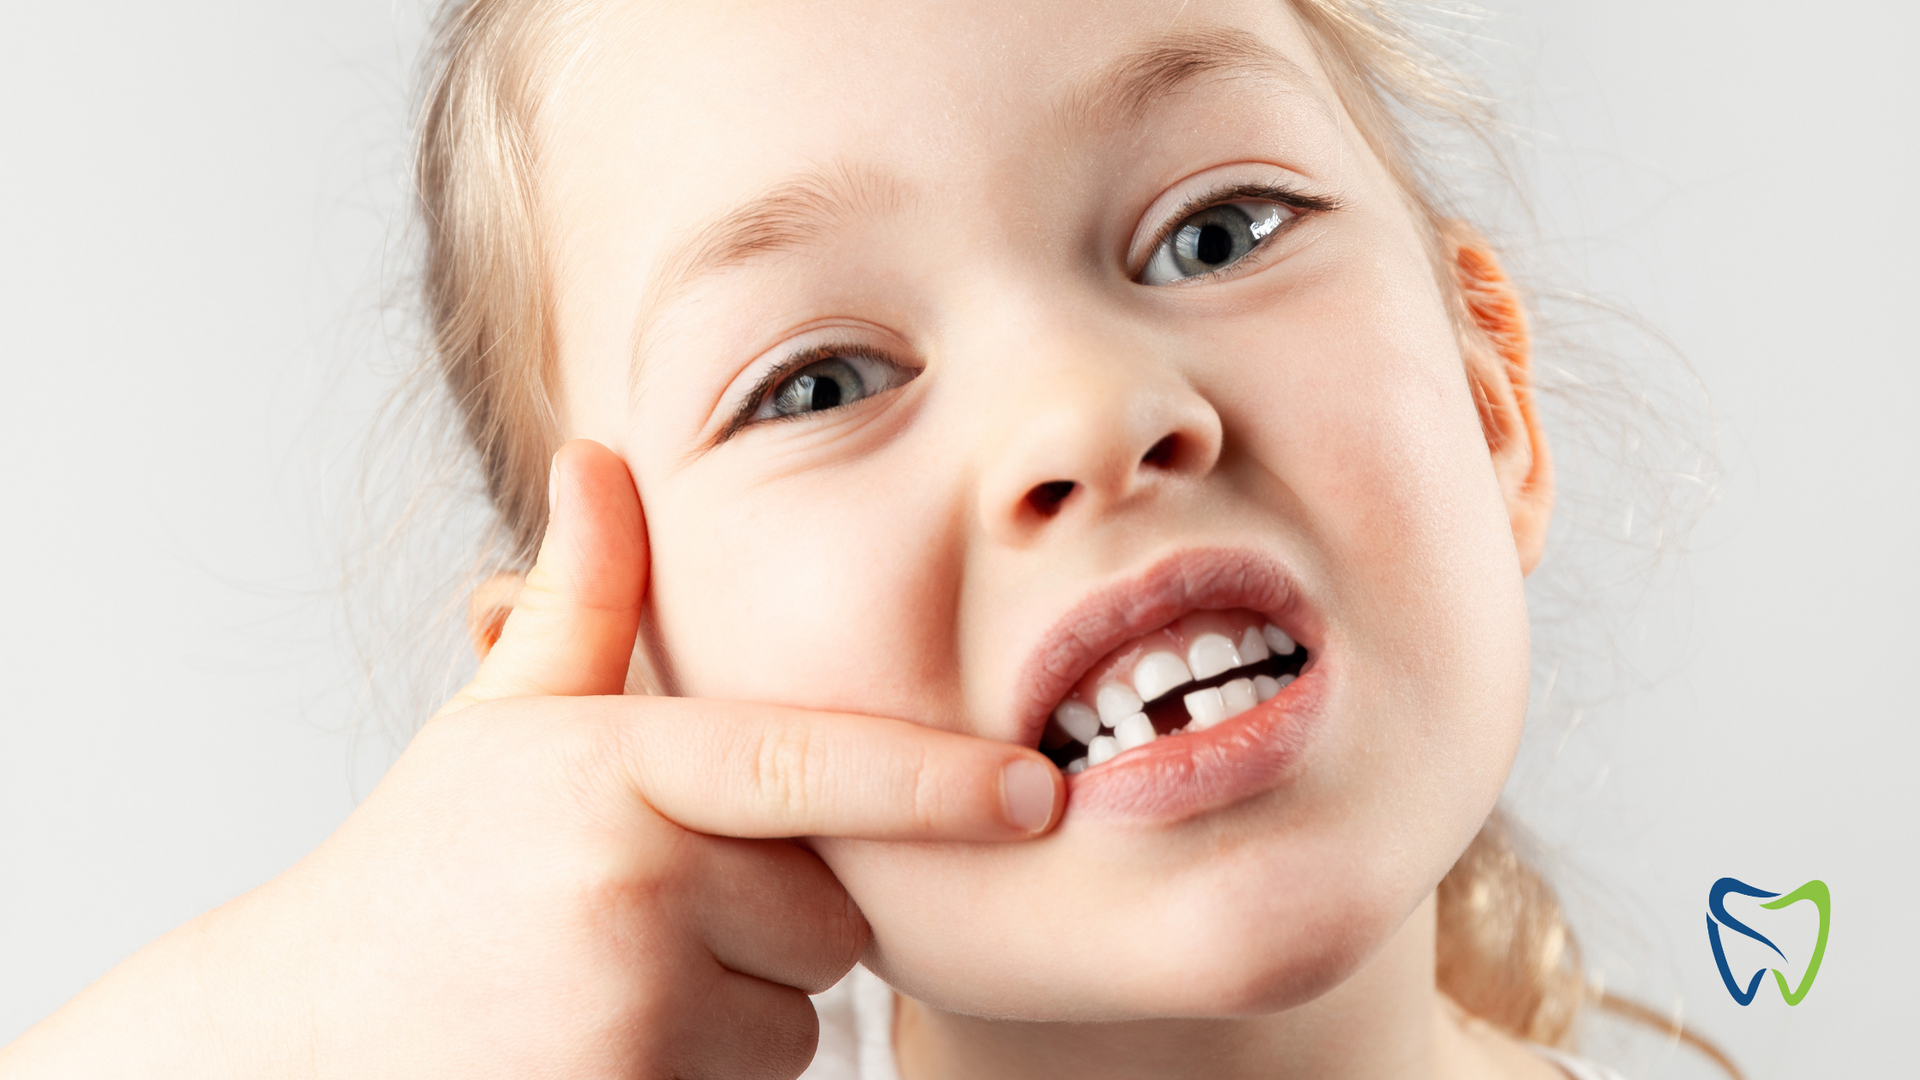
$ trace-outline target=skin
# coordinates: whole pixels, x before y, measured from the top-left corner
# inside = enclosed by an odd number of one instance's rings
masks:
[[[1043,832],[1060,811],[1059,774],[1033,751],[890,720],[739,703],[620,696],[647,582],[645,530],[627,469],[603,446],[579,441],[554,459],[552,513],[538,561],[474,681],[446,704],[337,832],[287,873],[173,931],[126,961],[0,1053],[0,1077],[36,1077],[744,1077],[796,1075],[811,1057],[818,1023],[806,995],[842,978],[868,942],[866,921],[817,857],[780,837],[809,834],[1008,842]]]
[[[631,467],[648,516],[655,573],[635,682],[663,692],[882,714],[992,739],[1031,738],[1015,723],[1022,677],[1044,631],[1085,596],[1173,552],[1207,547],[1260,550],[1289,568],[1318,620],[1327,703],[1297,771],[1254,798],[1186,820],[1138,822],[1068,813],[1047,838],[1015,847],[822,841],[816,845],[874,927],[867,963],[917,1002],[906,1038],[942,1047],[913,1070],[966,1076],[971,1045],[1021,1045],[992,1075],[1063,1075],[1035,1021],[1195,1020],[1157,1027],[1169,1046],[1285,1046],[1432,1001],[1427,897],[1493,805],[1513,755],[1526,707],[1527,635],[1521,576],[1538,552],[1550,502],[1546,455],[1524,386],[1524,325],[1486,249],[1459,227],[1439,240],[1450,274],[1499,298],[1459,333],[1421,220],[1343,110],[1300,25],[1277,3],[1187,3],[1172,24],[1163,4],[911,5],[875,2],[826,5],[709,4],[673,10],[670,36],[616,20],[589,46],[580,77],[545,115],[543,232],[553,238],[563,429],[610,445]],[[1302,216],[1246,263],[1213,280],[1156,289],[1129,280],[1172,206],[1219,181],[1277,178],[1338,201],[1340,209]],[[821,340],[883,353],[918,376],[854,406],[716,437],[749,388],[790,350]],[[707,221],[734,220],[810,168],[852,178],[865,197],[816,236],[667,286]],[[1075,119],[1064,103],[1089,98],[1122,58],[1177,33],[1237,32],[1283,58],[1271,71],[1198,78],[1149,99],[1136,116]],[[1314,1074],[1382,1075],[1422,1056],[1427,1034],[1396,1031]],[[1088,1074],[1128,1075],[1143,1056],[1103,1027],[1112,1058],[1064,1033]],[[1063,480],[1075,487],[1054,515],[1035,514],[1029,494]],[[1424,971],[1408,981],[1359,979],[1371,963]]]
[[[903,1077],[1438,1077],[1556,1075],[1514,1042],[1464,1018],[1433,989],[1433,888],[1494,805],[1526,709],[1527,627],[1520,580],[1539,555],[1551,501],[1550,469],[1527,387],[1524,317],[1490,253],[1465,226],[1425,223],[1355,128],[1286,7],[1254,2],[937,4],[844,0],[830,4],[608,4],[549,93],[536,135],[563,433],[546,544],[493,645],[495,591],[477,605],[483,666],[335,836],[287,874],[153,944],[0,1055],[0,1076],[794,1076],[812,1055],[812,991],[863,959],[903,993],[896,1031]],[[1087,775],[1068,783],[1031,750],[1019,707],[1043,642],[1075,606],[1166,558],[1205,548],[1282,566],[1298,596],[1320,690],[1293,757],[1253,794],[1170,817],[1100,811]],[[1225,182],[1285,183],[1338,205],[1298,217],[1230,271],[1185,285],[1147,286],[1134,277],[1174,209]],[[866,349],[915,374],[891,390],[818,416],[721,432],[749,387],[795,345]],[[699,244],[710,221],[740,217],[807,170],[823,170],[859,197],[800,245],[725,263]],[[1123,57],[1174,38],[1219,43],[1222,30],[1266,62],[1137,95],[1135,111],[1088,112]],[[1065,482],[1072,488],[1044,513],[1030,495]]]

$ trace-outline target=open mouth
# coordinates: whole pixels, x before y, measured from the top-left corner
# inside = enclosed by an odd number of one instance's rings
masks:
[[[1154,631],[1124,643],[1097,662],[1054,709],[1042,736],[1040,749],[1070,775],[1096,768],[1121,753],[1162,739],[1205,730],[1248,711],[1280,694],[1305,668],[1311,657],[1284,631],[1251,609],[1193,611]]]

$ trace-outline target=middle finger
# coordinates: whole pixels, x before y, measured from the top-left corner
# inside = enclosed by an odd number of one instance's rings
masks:
[[[786,840],[749,840],[709,837],[701,850],[695,916],[704,944],[723,966],[740,973],[817,994],[843,977],[864,952],[869,933],[867,923],[844,889],[818,856]]]

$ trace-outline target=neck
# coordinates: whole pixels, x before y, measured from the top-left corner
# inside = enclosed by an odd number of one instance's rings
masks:
[[[1342,984],[1313,1001],[1279,1013],[1237,1019],[1163,1019],[1106,1023],[1045,1023],[987,1020],[944,1012],[906,998],[899,998],[895,1025],[896,1052],[903,1080],[951,1080],[1098,1077],[1104,1080],[1142,1080],[1192,1076],[1220,1080],[1284,1080],[1288,1078],[1430,1080],[1470,1072],[1459,1030],[1434,983],[1434,903],[1431,896],[1384,947]]]

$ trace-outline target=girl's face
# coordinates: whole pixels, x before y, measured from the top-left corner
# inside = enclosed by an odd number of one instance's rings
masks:
[[[1134,748],[1074,775],[1059,829],[1031,844],[816,843],[873,925],[869,966],[906,993],[954,1011],[1005,1017],[1097,1019],[1262,1012],[1312,998],[1352,972],[1427,896],[1494,804],[1523,724],[1528,656],[1516,534],[1420,219],[1353,124],[1299,23],[1279,0],[1110,0],[1032,4],[701,0],[700,4],[620,5],[565,50],[541,122],[540,223],[553,270],[563,434],[606,442],[632,467],[653,543],[650,611],[636,666],[661,691],[877,714],[1048,749],[1064,763],[1089,751],[1047,724],[1063,701],[1070,727],[1105,709]],[[1268,624],[1305,650],[1256,663]]]

